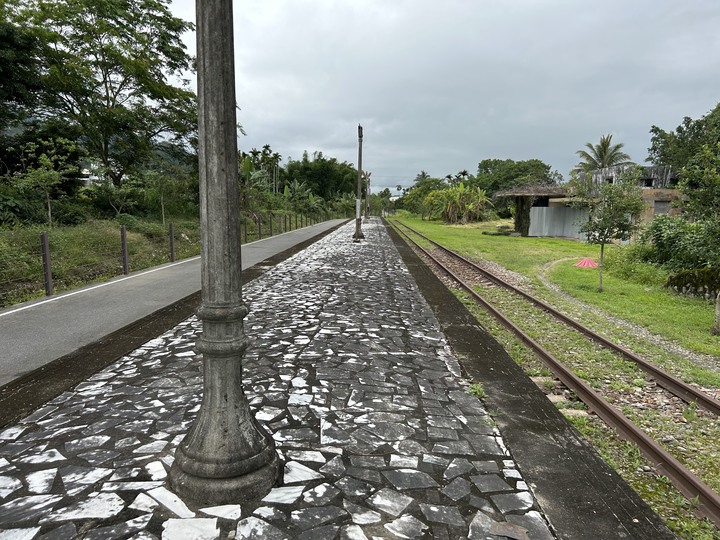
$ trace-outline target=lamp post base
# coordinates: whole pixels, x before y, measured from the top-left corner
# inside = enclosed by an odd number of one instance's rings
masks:
[[[183,499],[204,505],[218,505],[236,503],[242,503],[263,498],[274,486],[279,485],[282,473],[281,463],[276,453],[269,462],[257,469],[236,477],[224,478],[212,478],[195,476],[182,470],[179,466],[176,453],[176,459],[169,474],[171,486],[174,492]],[[182,450],[178,449],[178,453]]]
[[[359,240],[365,239],[365,237],[361,229],[361,218],[358,216],[356,219],[356,225],[354,234],[353,238],[353,242],[357,243],[361,241]]]

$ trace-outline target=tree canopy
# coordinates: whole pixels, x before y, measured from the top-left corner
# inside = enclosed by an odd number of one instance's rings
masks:
[[[13,22],[31,32],[38,41],[41,53],[39,57],[43,95],[38,112],[46,116],[63,118],[80,129],[84,145],[92,158],[100,163],[103,175],[119,187],[127,173],[137,170],[152,153],[153,145],[160,140],[190,138],[196,128],[196,97],[181,78],[193,67],[193,60],[187,53],[181,38],[183,32],[192,29],[193,24],[171,15],[169,8],[170,0],[126,0],[119,2],[98,2],[94,0],[27,0],[12,14]]]
[[[499,191],[507,190],[518,186],[530,184],[552,184],[556,182],[559,175],[551,172],[551,167],[538,159],[533,159],[521,161],[493,159],[486,159],[479,162],[477,175],[474,182],[490,196]]]
[[[290,160],[285,168],[285,181],[287,185],[293,182],[302,183],[314,194],[326,200],[345,193],[353,193],[357,183],[357,170],[351,165],[346,162],[340,162],[335,158],[328,158],[321,152],[314,152],[311,159],[306,150],[301,160]]]
[[[425,199],[431,192],[447,188],[443,179],[435,178],[430,177],[425,171],[422,171],[416,176],[414,184],[403,197],[403,208],[411,212],[425,215],[426,212],[424,206]]]
[[[580,150],[575,153],[580,157],[581,161],[576,165],[575,170],[580,171],[588,171],[620,165],[630,165],[632,162],[629,155],[622,150],[624,143],[612,144],[612,134],[603,135],[598,144],[586,143],[586,150]]]
[[[11,122],[19,120],[28,113],[28,109],[37,103],[41,86],[39,70],[39,48],[38,41],[34,35],[26,29],[6,21],[8,14],[5,9],[0,8],[0,132]]]
[[[720,141],[720,103],[713,110],[698,120],[694,120],[689,117],[685,117],[680,125],[675,130],[667,132],[657,126],[653,125],[650,130],[651,136],[651,145],[649,149],[647,161],[659,165],[669,165],[680,171],[690,163],[691,159],[699,153],[704,145],[708,145],[713,149]]]

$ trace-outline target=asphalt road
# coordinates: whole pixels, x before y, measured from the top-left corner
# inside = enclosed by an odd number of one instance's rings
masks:
[[[77,350],[179,301],[200,291],[200,257],[195,257],[124,276],[105,283],[87,287],[40,300],[25,303],[0,311],[0,387]],[[243,271],[343,223],[348,220],[332,220],[250,243],[242,246],[242,265]]]

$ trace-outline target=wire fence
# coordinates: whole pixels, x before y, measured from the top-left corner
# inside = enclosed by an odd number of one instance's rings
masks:
[[[125,274],[181,259],[199,255],[201,250],[199,224],[191,223],[162,225],[144,223],[130,217],[128,225],[117,226],[108,222],[93,222],[75,227],[74,234],[52,229],[48,232],[35,227],[0,231],[0,308],[103,281]],[[327,214],[267,214],[243,213],[240,217],[240,243],[248,243],[312,225],[338,216]]]

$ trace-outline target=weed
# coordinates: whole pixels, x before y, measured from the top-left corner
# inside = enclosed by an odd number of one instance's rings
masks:
[[[474,383],[469,386],[467,392],[470,394],[480,399],[486,398],[486,393],[482,384],[480,383]]]
[[[693,401],[693,402],[689,403],[682,413],[684,418],[689,422],[696,420],[698,416],[697,407],[697,403]]]

